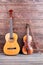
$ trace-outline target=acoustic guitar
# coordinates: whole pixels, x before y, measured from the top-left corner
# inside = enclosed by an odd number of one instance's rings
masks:
[[[24,45],[22,49],[23,54],[32,54],[33,53],[33,49],[31,45],[32,40],[32,36],[29,34],[30,30],[30,25],[28,24],[26,24],[27,33],[28,34],[24,36],[23,39]]]
[[[6,43],[5,44],[3,50],[6,55],[17,55],[20,51],[20,47],[17,41],[18,39],[18,35],[15,33],[13,33],[13,23],[12,25],[13,20],[13,16],[12,13],[13,15],[13,10],[9,10],[9,13],[10,17],[9,15],[10,22],[9,20],[10,24],[10,33],[7,33],[5,36]]]

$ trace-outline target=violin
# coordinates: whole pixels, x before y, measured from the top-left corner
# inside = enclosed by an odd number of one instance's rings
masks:
[[[24,45],[22,49],[23,54],[32,54],[33,53],[33,49],[31,45],[32,40],[32,36],[29,34],[30,30],[30,25],[28,24],[26,24],[27,33],[28,34],[24,36],[23,39]]]

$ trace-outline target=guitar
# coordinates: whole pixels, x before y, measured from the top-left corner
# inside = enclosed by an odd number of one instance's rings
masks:
[[[23,54],[32,54],[33,53],[33,49],[31,45],[32,40],[32,36],[28,33],[30,32],[30,27],[28,23],[26,26],[27,32],[27,36],[26,34],[23,38],[24,45],[22,49]]]
[[[4,53],[7,55],[17,55],[20,51],[20,47],[17,41],[18,37],[19,36],[15,33],[13,33],[13,28],[12,21],[13,23],[12,19],[13,21],[13,15],[12,17],[13,10],[9,10],[10,19],[9,17],[10,21],[10,33],[7,33],[5,36],[6,43],[5,44],[3,48]]]

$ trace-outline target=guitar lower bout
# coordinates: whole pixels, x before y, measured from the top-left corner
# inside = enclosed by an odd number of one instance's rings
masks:
[[[3,50],[6,55],[17,55],[20,51],[20,47],[17,41],[18,37],[19,36],[15,33],[13,33],[13,39],[10,39],[10,33],[7,33],[5,37],[6,42],[4,46]]]

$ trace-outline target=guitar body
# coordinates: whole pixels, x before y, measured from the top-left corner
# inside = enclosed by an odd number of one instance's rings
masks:
[[[32,54],[33,52],[33,50],[30,44],[29,46],[27,40],[27,36],[26,34],[23,38],[24,45],[22,49],[23,54]],[[32,37],[30,36],[29,35],[29,40],[32,41]]]
[[[5,37],[6,42],[4,46],[3,50],[6,55],[16,55],[20,52],[20,48],[18,42],[17,41],[18,37],[16,33],[13,33],[13,39],[10,39],[10,33],[7,33]]]

